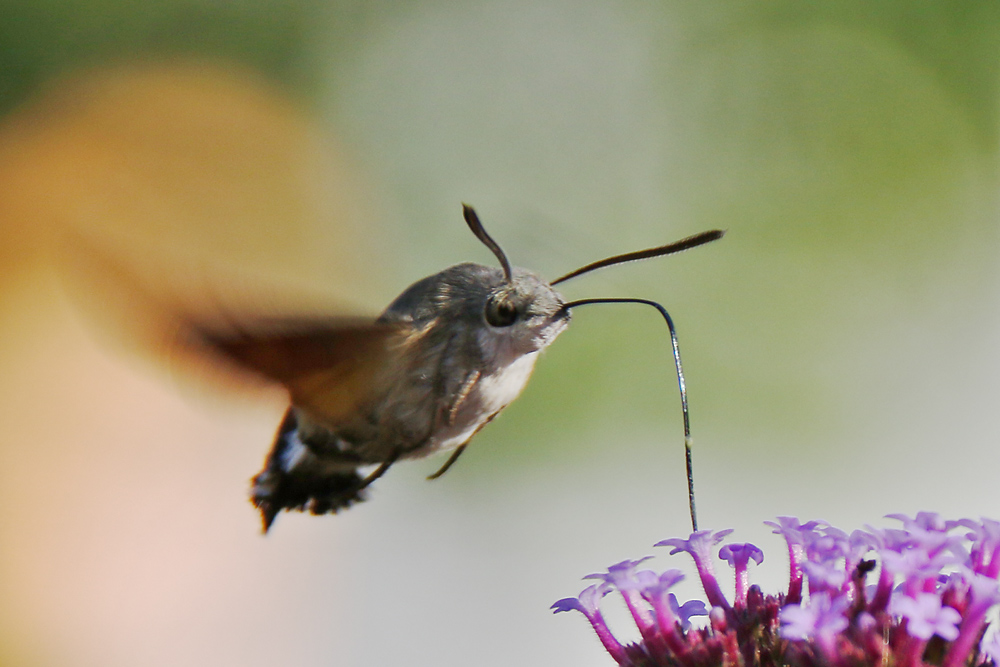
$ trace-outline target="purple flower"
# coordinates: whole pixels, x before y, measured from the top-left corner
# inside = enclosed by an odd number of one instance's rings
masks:
[[[789,583],[786,595],[786,599],[791,603],[798,603],[801,599],[803,580],[802,563],[805,559],[805,545],[809,535],[817,526],[819,522],[814,521],[801,524],[797,518],[793,517],[782,516],[777,518],[777,523],[768,521],[763,522],[774,528],[774,533],[782,536],[786,541],[788,549],[789,565]]]
[[[815,640],[825,655],[831,658],[834,654],[836,636],[848,627],[849,623],[846,613],[850,602],[845,598],[839,597],[833,598],[828,593],[822,592],[811,596],[808,604],[791,604],[782,608],[780,614],[781,623],[780,634],[783,638],[795,640]]]
[[[728,609],[730,607],[715,577],[711,551],[713,547],[721,542],[733,529],[719,531],[697,531],[691,534],[688,539],[673,538],[658,542],[653,546],[667,546],[674,547],[669,554],[673,555],[682,552],[688,553],[693,559],[710,605]]]
[[[637,572],[636,567],[651,557],[645,557],[637,560],[625,560],[610,566],[606,573],[596,573],[585,576],[584,579],[601,579],[605,584],[618,590],[622,596],[630,613],[644,639],[651,642],[656,635],[656,626],[653,614],[643,603],[642,592],[645,587],[657,579],[654,573]]]
[[[803,569],[808,578],[810,592],[827,591],[835,595],[842,590],[848,581],[849,574],[844,568],[836,562],[808,562],[803,564]]]
[[[599,603],[602,598],[613,589],[609,584],[595,584],[583,590],[578,598],[564,598],[558,601],[551,606],[555,613],[573,610],[582,612],[592,626],[608,653],[620,664],[628,664],[621,661],[627,656],[621,644],[615,638],[606,624],[599,609]]]
[[[1000,632],[995,632],[991,634],[989,638],[982,641],[980,648],[981,652],[990,658],[994,664],[1000,664]]]
[[[723,546],[719,553],[719,557],[728,561],[729,565],[734,568],[736,581],[735,600],[737,605],[745,607],[748,584],[748,576],[747,567],[751,559],[759,566],[763,560],[763,552],[757,547],[749,543],[731,544]]]
[[[950,521],[926,511],[912,517],[891,514],[903,527],[846,532],[820,521],[801,522],[788,516],[768,523],[786,542],[789,558],[789,584],[786,592],[768,596],[748,581],[749,562],[762,563],[763,551],[748,543],[723,544],[717,554],[734,568],[736,596],[734,606],[727,603],[714,569],[713,549],[732,531],[698,531],[684,539],[663,540],[656,545],[672,547],[671,555],[687,553],[693,560],[711,610],[700,599],[680,603],[672,590],[684,575],[677,569],[658,572],[637,567],[648,559],[623,561],[608,568],[607,572],[588,576],[601,580],[574,598],[562,599],[552,607],[557,611],[578,610],[587,617],[610,655],[621,665],[633,667],[703,667],[731,665],[788,665],[792,667],[854,667],[892,665],[907,667],[934,664],[944,667],[996,667],[1000,662],[1000,628],[990,626],[991,612],[1000,605],[1000,523],[991,519]],[[639,643],[623,645],[608,631],[597,605],[612,590],[621,594],[643,638]],[[691,624],[691,617],[707,615],[709,620]]]
[[[901,595],[894,598],[890,609],[892,613],[906,619],[907,623],[906,630],[908,634],[919,639],[927,640],[936,635],[948,641],[955,640],[959,636],[958,624],[961,619],[959,612],[951,607],[943,606],[939,595],[932,593],[918,593],[915,598],[907,595]]]
[[[667,597],[671,609],[677,617],[683,629],[687,629],[691,626],[690,619],[695,616],[707,616],[709,612],[704,602],[700,600],[690,600],[681,605],[676,596],[671,592]]]
[[[976,572],[995,579],[1000,573],[1000,522],[985,518],[980,522],[966,521],[961,524],[966,527],[971,528],[973,532],[968,534],[969,539],[974,540],[974,547],[970,555],[970,567]]]
[[[640,591],[641,597],[651,605],[655,617],[656,633],[661,641],[669,646],[676,652],[684,652],[683,635],[677,630],[682,630],[689,626],[689,621],[691,608],[682,612],[675,595],[668,591],[685,577],[679,570],[672,569],[666,571],[657,577],[654,572],[652,577],[646,578],[646,586]]]
[[[947,667],[957,667],[966,661],[966,657],[977,640],[981,636],[986,616],[989,611],[1000,602],[1000,593],[996,579],[970,571],[965,578],[967,580],[969,601],[963,613],[959,628],[959,635],[950,647],[943,664]]]

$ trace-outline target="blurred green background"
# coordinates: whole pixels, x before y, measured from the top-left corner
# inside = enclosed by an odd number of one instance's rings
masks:
[[[770,554],[759,580],[779,582],[785,562],[760,521],[781,514],[828,519],[849,530],[893,512],[999,517],[1000,293],[998,222],[1000,123],[1000,5],[992,2],[468,2],[168,1],[152,3],[41,0],[0,5],[0,326],[0,665],[602,665],[608,662],[581,619],[550,618],[548,604],[583,587],[577,578],[687,531],[680,417],[666,331],[654,313],[627,307],[587,308],[542,359],[527,390],[438,483],[422,481],[441,461],[399,465],[374,488],[372,501],[337,517],[283,516],[265,540],[244,497],[283,408],[281,395],[241,401],[196,389],[137,336],[134,291],[114,295],[66,259],[65,248],[92,244],[129,265],[148,289],[179,298],[282,309],[279,292],[375,314],[410,282],[459,261],[493,261],[460,220],[460,201],[471,203],[514,262],[552,278],[600,257],[672,241],[707,228],[728,229],[725,240],[675,257],[601,271],[565,285],[565,296],[637,296],[660,300],[677,320],[691,403],[702,527],[732,527]]]

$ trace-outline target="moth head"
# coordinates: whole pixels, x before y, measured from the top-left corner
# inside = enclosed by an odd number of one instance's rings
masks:
[[[722,238],[724,232],[716,230],[700,233],[671,244],[609,257],[583,266],[549,283],[529,271],[512,268],[504,252],[486,231],[473,208],[463,203],[463,215],[470,229],[482,243],[492,251],[501,265],[502,278],[491,285],[485,299],[482,316],[487,326],[486,330],[494,335],[507,337],[522,354],[548,345],[568,325],[570,308],[577,303],[567,304],[552,286],[598,269],[613,265],[675,253]]]
[[[507,339],[513,348],[523,354],[541,349],[550,344],[569,323],[569,311],[564,308],[565,300],[548,283],[532,272],[515,267],[512,271],[511,278],[490,290],[484,302],[482,315],[486,334]]]
[[[470,229],[494,254],[500,263],[503,276],[501,283],[491,286],[484,303],[482,316],[486,325],[485,335],[502,339],[520,354],[536,351],[548,345],[568,325],[569,313],[564,307],[564,300],[548,283],[532,272],[519,268],[513,268],[502,249],[487,233],[473,208],[463,203],[463,215]]]

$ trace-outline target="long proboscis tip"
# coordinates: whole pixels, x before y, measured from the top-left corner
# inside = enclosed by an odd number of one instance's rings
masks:
[[[631,303],[645,305],[653,307],[660,313],[669,329],[672,351],[675,363],[678,387],[681,400],[681,405],[684,435],[685,455],[685,463],[688,491],[689,510],[693,531],[698,531],[698,526],[695,499],[692,455],[693,441],[691,433],[686,384],[683,371],[676,329],[669,314],[661,304],[647,299],[627,297],[609,297],[607,298],[590,298],[573,301],[564,304],[563,308],[567,310],[583,305],[598,304]]]

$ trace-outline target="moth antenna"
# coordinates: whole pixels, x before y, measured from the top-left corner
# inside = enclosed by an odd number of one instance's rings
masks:
[[[710,230],[693,235],[676,242],[667,245],[621,254],[591,263],[569,273],[549,283],[554,285],[597,269],[617,264],[634,261],[676,253],[696,247],[723,238],[725,230]]]
[[[696,512],[692,457],[692,448],[693,442],[691,434],[688,404],[685,379],[683,372],[676,330],[671,317],[662,305],[654,301],[638,298],[591,298],[572,301],[567,303],[562,307],[567,310],[578,306],[591,304],[624,303],[635,303],[651,306],[657,309],[664,319],[669,329],[680,395],[683,421],[686,469],[690,517],[693,531],[698,531]],[[689,240],[704,236],[708,233],[698,235],[672,245],[676,246]],[[711,238],[694,244],[699,245],[715,238]]]
[[[511,266],[504,252],[486,231],[473,208],[468,205],[463,203],[463,216],[470,229],[480,241],[490,249],[499,261],[503,270],[506,282],[510,282],[512,278],[512,273]]]

